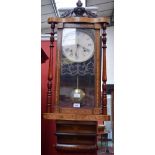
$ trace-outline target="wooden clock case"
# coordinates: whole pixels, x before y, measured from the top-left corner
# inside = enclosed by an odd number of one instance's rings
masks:
[[[105,121],[109,121],[110,117],[107,113],[107,107],[106,84],[107,79],[106,70],[106,28],[109,22],[109,18],[105,17],[97,17],[93,14],[85,10],[80,15],[80,12],[67,12],[64,16],[59,18],[53,17],[48,18],[48,22],[51,26],[50,52],[49,64],[48,77],[48,81],[47,104],[47,112],[43,114],[43,119],[56,120],[56,132],[57,140],[56,149],[64,151],[64,150],[69,151],[92,151],[97,149],[97,122],[100,120]],[[60,107],[60,77],[61,63],[62,41],[62,33],[64,28],[68,28],[93,29],[95,32],[95,40],[94,38],[95,44],[94,62],[95,78],[95,92],[94,94],[95,100],[94,107],[88,108]],[[57,56],[56,63],[56,71],[55,75],[56,79],[56,82],[54,90],[55,98],[52,98],[52,81],[53,77],[52,73],[53,63],[52,65],[53,59],[52,54],[54,45],[53,44],[54,40],[55,28],[57,29],[57,43],[56,58]],[[102,75],[102,94],[101,91],[101,55],[103,60],[102,66],[103,70]],[[101,45],[100,34],[102,28],[102,55],[101,52]],[[84,9],[81,5],[77,5],[76,9]],[[76,15],[73,17],[65,17],[69,15],[74,13]],[[89,16],[83,16],[84,13]]]

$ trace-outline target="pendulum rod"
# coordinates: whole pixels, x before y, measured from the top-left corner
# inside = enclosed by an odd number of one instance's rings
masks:
[[[77,88],[78,90],[79,79],[78,78],[78,74],[77,76]]]

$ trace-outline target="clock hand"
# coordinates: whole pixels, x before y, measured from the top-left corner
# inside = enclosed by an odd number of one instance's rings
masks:
[[[73,56],[73,52],[71,48],[70,52],[70,56]]]
[[[85,47],[78,44],[77,45],[83,48],[85,53],[85,51],[91,51],[87,48],[85,48]]]
[[[84,47],[83,46],[84,52],[88,51],[89,53],[90,50]]]
[[[77,43],[77,47],[75,53],[75,57],[78,58],[79,57],[78,54],[77,50],[79,46],[78,45]]]

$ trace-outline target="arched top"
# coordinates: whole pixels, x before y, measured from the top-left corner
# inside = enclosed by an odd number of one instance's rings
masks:
[[[54,23],[105,23],[109,24],[110,22],[110,18],[108,17],[100,17],[96,18],[82,17],[70,17],[64,18],[54,17],[50,17],[49,16],[48,21],[49,24]]]

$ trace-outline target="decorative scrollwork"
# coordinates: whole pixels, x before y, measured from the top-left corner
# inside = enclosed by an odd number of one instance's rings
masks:
[[[94,75],[94,60],[93,58],[88,61],[80,63],[73,63],[63,64],[62,62],[61,67],[61,75],[68,75],[72,76],[81,75],[79,76],[92,75],[90,76]]]
[[[86,10],[85,10],[88,17],[94,17],[94,18],[98,16],[94,13],[90,11]]]
[[[73,14],[73,10],[68,10],[62,14],[61,17],[63,17],[63,18],[71,16]]]
[[[88,17],[93,17],[94,18],[98,16],[94,13],[92,13],[92,12],[87,10],[83,7],[81,6],[83,5],[81,1],[79,0],[78,1],[76,4],[78,6],[76,7],[75,8],[71,10],[67,10],[66,12],[61,15],[62,18],[74,16],[79,17],[83,17],[85,13]]]

